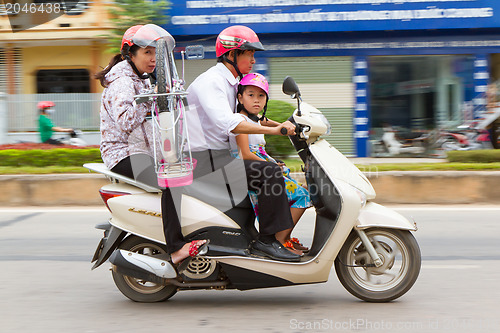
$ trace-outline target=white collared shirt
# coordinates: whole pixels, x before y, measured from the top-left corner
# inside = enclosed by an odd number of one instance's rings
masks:
[[[237,87],[239,82],[233,75],[229,69],[222,63],[219,63],[197,77],[195,81],[187,89],[188,94],[187,97],[189,108],[187,113],[188,123],[188,128],[191,150],[195,152],[210,149],[229,149],[229,137],[236,136],[231,132],[241,121],[245,121],[240,115],[235,113]]]

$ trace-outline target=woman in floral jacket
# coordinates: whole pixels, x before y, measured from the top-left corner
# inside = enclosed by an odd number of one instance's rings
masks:
[[[153,73],[156,65],[156,40],[163,38],[172,38],[170,34],[160,27],[152,24],[133,26],[126,31],[122,40],[121,53],[114,56],[107,67],[95,76],[105,88],[102,95],[100,115],[101,119],[100,127],[101,131],[101,153],[104,164],[112,171],[136,180],[158,188],[157,176],[154,167],[152,126],[145,118],[152,108],[152,101],[139,104],[134,101],[134,96],[143,93],[152,93],[152,87],[149,80],[149,74]],[[162,217],[166,242],[173,263],[177,264],[189,256],[196,256],[206,241],[200,240],[186,243],[182,235],[179,217],[180,209],[180,191],[173,192],[167,188],[162,190]]]

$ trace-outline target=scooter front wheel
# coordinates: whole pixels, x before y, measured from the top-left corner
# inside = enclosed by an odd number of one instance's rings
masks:
[[[112,276],[116,286],[125,296],[134,301],[139,302],[159,302],[167,300],[177,292],[177,287],[173,285],[166,285],[158,284],[127,276],[112,270]],[[159,255],[163,255],[167,253],[165,246],[136,236],[130,236],[123,241],[118,248],[129,251],[152,256]]]
[[[408,231],[392,229],[383,229],[377,228],[364,231],[382,260],[382,265],[374,268],[373,261],[357,233],[353,231],[346,240],[335,261],[335,267],[337,275],[341,283],[352,295],[369,302],[389,302],[405,294],[414,284],[419,274],[421,265],[421,256],[419,246],[412,234]]]

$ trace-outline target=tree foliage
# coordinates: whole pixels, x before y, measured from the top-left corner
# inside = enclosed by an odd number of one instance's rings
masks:
[[[119,53],[122,38],[125,31],[130,27],[135,25],[152,23],[159,25],[168,24],[169,18],[164,12],[169,8],[170,3],[165,0],[115,0],[113,5],[109,10],[113,27],[111,34],[106,36],[109,44],[110,44],[109,53]]]

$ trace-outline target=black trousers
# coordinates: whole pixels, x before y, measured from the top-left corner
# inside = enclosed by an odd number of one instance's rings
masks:
[[[204,178],[213,182],[213,180],[219,178],[224,180],[227,191],[231,197],[232,203],[236,205],[247,196],[249,189],[257,193],[259,205],[259,237],[269,237],[280,231],[292,228],[294,226],[287,197],[282,171],[278,165],[272,162],[235,159],[228,150],[207,150],[200,152],[193,152],[193,158],[197,159],[197,164],[194,174],[195,180],[192,186],[196,186],[196,182],[203,181]],[[212,195],[212,193],[207,193],[207,195]]]
[[[178,251],[186,243],[181,231],[180,220],[180,208],[182,193],[182,189],[178,188],[164,188],[162,191],[161,205],[164,234],[166,240],[168,253],[172,253]],[[112,171],[154,187],[159,188],[157,180],[157,175],[154,168],[154,160],[151,156],[144,154],[136,154],[128,157],[119,162],[116,166],[111,169]]]
[[[62,145],[63,143],[57,140],[50,138],[43,142],[44,143],[56,145]]]

